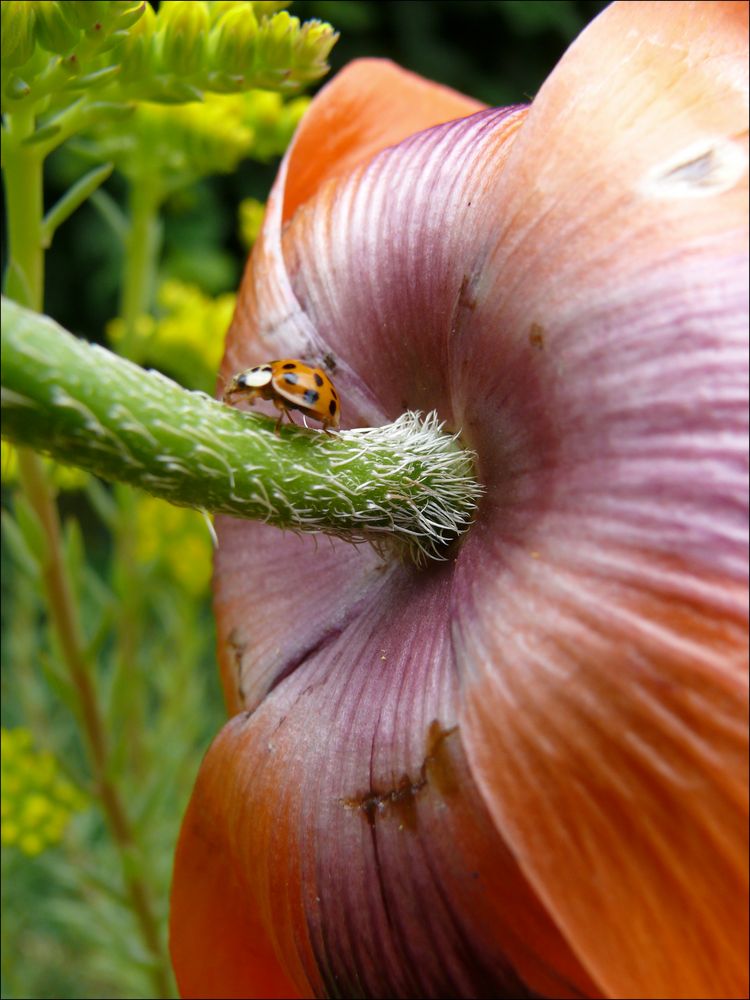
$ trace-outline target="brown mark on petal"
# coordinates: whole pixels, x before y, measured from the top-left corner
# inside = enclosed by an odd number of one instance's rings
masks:
[[[545,341],[544,339],[545,331],[543,326],[537,322],[533,322],[529,329],[528,338],[531,346],[539,350],[543,350],[545,346]]]
[[[233,628],[230,632],[227,640],[227,644],[231,651],[233,669],[234,667],[237,693],[240,703],[244,703],[245,699],[245,694],[242,681],[243,669],[243,660],[244,654],[247,648],[247,642],[242,639],[237,628]]]
[[[473,313],[476,308],[477,302],[476,296],[473,287],[474,276],[465,273],[462,278],[461,283],[459,287],[450,327],[451,335],[455,335],[460,332],[462,324],[462,316],[467,313]]]
[[[346,809],[361,811],[370,826],[374,828],[376,819],[388,815],[397,819],[401,829],[415,830],[417,825],[416,798],[430,782],[442,796],[447,797],[457,792],[459,783],[447,738],[458,730],[457,725],[446,729],[436,720],[432,720],[427,733],[425,756],[416,778],[405,773],[395,786],[385,790],[370,789],[367,793],[340,800]]]
[[[324,355],[322,360],[323,364],[331,373],[335,373],[337,367],[337,363],[334,355],[330,351]]]
[[[464,273],[459,290],[457,304],[457,309],[467,309],[474,312],[477,304],[476,296],[472,287],[473,279],[470,275]]]

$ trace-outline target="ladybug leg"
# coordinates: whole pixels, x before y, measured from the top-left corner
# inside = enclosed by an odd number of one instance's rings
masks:
[[[282,422],[285,414],[292,424],[296,423],[292,419],[289,411],[284,401],[279,399],[273,399],[274,406],[280,411],[280,414],[275,427],[275,433],[278,434]]]

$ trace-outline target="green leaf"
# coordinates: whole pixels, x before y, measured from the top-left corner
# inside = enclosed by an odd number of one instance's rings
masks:
[[[22,141],[21,145],[25,146],[29,146],[41,143],[55,137],[60,131],[60,124],[51,123],[38,129]]]
[[[54,235],[59,226],[71,216],[97,189],[111,175],[115,164],[107,163],[92,170],[73,185],[58,201],[45,216],[42,225],[42,244],[46,249],[50,246]]]
[[[4,509],[1,514],[2,522],[2,529],[9,552],[19,568],[23,572],[33,579],[38,581],[40,574],[39,561],[28,544],[23,533],[12,515]]]
[[[122,73],[122,67],[118,64],[114,64],[86,74],[71,77],[61,89],[64,91],[72,91],[86,88],[106,85]]]
[[[128,231],[128,222],[126,216],[114,199],[105,191],[98,189],[91,197],[92,204],[112,229],[121,245],[125,244]]]
[[[90,475],[85,482],[84,491],[87,498],[105,526],[112,531],[119,513],[118,508],[110,493],[100,480]]]
[[[37,515],[24,495],[17,492],[14,501],[14,510],[17,524],[28,551],[38,566],[43,569],[46,564],[48,556],[48,550],[45,531]]]
[[[69,578],[76,589],[77,604],[81,604],[81,586],[85,561],[85,551],[81,527],[77,519],[73,517],[67,517],[63,529],[63,555]]]
[[[69,680],[66,672],[58,662],[46,653],[40,653],[39,662],[46,681],[63,704],[75,715],[80,711],[80,705],[77,693]]]

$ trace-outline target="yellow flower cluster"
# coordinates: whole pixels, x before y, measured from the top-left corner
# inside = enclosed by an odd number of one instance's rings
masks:
[[[239,235],[245,247],[249,249],[254,243],[260,233],[265,212],[265,204],[254,198],[246,198],[239,203]]]
[[[140,341],[148,346],[144,352],[150,364],[156,365],[179,380],[188,388],[212,389],[223,350],[224,338],[232,318],[236,297],[232,292],[213,298],[206,296],[197,286],[173,280],[163,282],[158,295],[158,304],[162,314],[159,318],[144,315],[138,318],[137,329]],[[124,334],[124,324],[119,318],[107,325],[107,333],[115,347]]]
[[[12,729],[1,728],[1,737],[0,836],[3,846],[14,846],[29,856],[34,856],[61,840],[72,814],[85,808],[87,802],[82,793],[60,774],[58,765],[51,753],[34,750],[31,732],[21,727]]]
[[[202,515],[194,510],[178,507],[144,494],[137,497],[136,523],[136,557],[141,564],[159,563],[179,585],[192,596],[199,597],[207,592],[212,570],[212,545],[208,527]]]
[[[235,171],[243,158],[251,157],[264,162],[284,152],[301,117],[309,104],[309,98],[286,99],[276,92],[254,90],[243,94],[229,95],[207,94],[203,100],[176,106],[142,102],[134,110],[126,135],[117,119],[99,124],[90,133],[100,158],[113,161],[133,184],[145,184],[157,190],[162,198],[204,176]]]

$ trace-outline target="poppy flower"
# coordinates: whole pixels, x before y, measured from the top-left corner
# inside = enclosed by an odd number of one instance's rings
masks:
[[[361,997],[741,997],[747,992],[747,6],[743,3],[615,3],[575,41],[529,107],[489,109],[379,60],[352,63],[315,98],[279,171],[230,330],[222,373],[284,355],[313,360],[334,372],[346,426],[383,424],[407,409],[433,411],[475,451],[484,494],[475,522],[447,561],[419,569],[340,542],[320,544],[258,524],[222,519],[215,568],[215,606],[223,683],[232,717],[206,754],[186,816],[176,857],[171,920],[172,957],[183,997]]]

